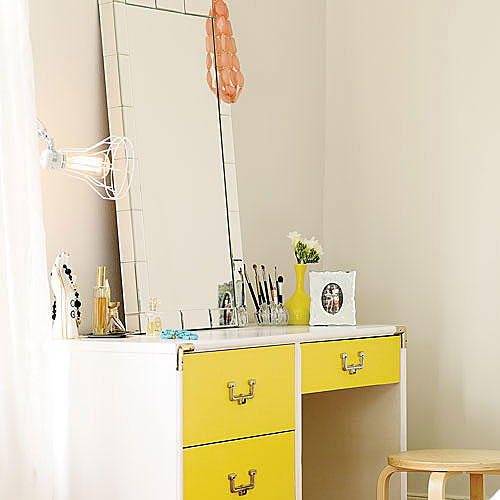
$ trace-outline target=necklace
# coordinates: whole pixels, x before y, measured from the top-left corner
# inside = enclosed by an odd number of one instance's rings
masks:
[[[70,301],[70,304],[73,309],[70,314],[71,318],[75,319],[77,326],[79,327],[81,323],[81,313],[80,308],[82,304],[79,298],[79,293],[76,285],[73,280],[72,272],[70,268],[68,268],[66,264],[63,264],[64,273],[66,274],[69,280],[74,292],[75,298]],[[52,320],[56,320],[56,300],[54,300],[52,307]]]

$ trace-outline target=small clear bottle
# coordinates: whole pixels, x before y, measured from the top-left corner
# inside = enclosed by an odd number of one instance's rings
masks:
[[[107,333],[108,317],[109,293],[109,287],[106,282],[106,266],[98,266],[96,273],[96,285],[94,288],[94,298],[93,321],[92,331],[94,335],[103,335]]]
[[[119,310],[120,302],[109,302],[108,309],[109,310],[108,315],[108,319],[107,332],[111,334],[126,334],[126,329],[119,317]]]
[[[147,314],[147,329],[146,334],[153,336],[159,336],[162,332],[162,325],[161,316],[158,310],[159,308],[159,300],[156,298],[151,298],[149,302],[149,310]]]

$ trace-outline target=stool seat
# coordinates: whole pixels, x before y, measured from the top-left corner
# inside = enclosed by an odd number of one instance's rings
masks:
[[[393,467],[410,471],[451,472],[462,472],[466,473],[477,472],[500,471],[500,451],[496,450],[449,449],[423,449],[392,454],[388,458],[389,465]]]

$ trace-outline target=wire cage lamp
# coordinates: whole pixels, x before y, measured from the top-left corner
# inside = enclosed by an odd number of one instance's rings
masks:
[[[53,170],[59,170],[68,175],[82,180],[96,193],[104,200],[118,200],[124,197],[130,189],[136,163],[133,143],[125,136],[110,136],[88,148],[76,148],[56,149],[55,142],[49,135],[45,126],[38,119],[37,124],[37,131],[39,138],[45,142],[47,147],[41,154],[41,167]]]

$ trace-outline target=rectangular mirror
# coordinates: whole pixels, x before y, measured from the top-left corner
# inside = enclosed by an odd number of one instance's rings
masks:
[[[117,203],[117,213],[127,329],[145,331],[149,297],[157,297],[164,315],[164,327],[194,329],[236,325],[236,315],[231,311],[221,312],[217,308],[234,306],[235,289],[232,260],[242,258],[230,106],[221,104],[207,82],[206,22],[213,22],[207,15],[193,15],[156,8],[155,2],[137,1],[137,5],[114,0],[100,5],[110,127],[111,133],[127,135],[134,142],[138,163],[130,195]],[[166,7],[183,9],[183,2],[170,1]]]

